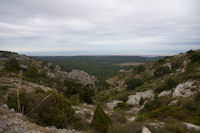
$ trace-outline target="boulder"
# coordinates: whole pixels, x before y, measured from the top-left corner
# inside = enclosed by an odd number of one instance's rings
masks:
[[[143,92],[138,92],[134,95],[130,95],[128,98],[127,103],[128,104],[132,105],[139,104],[141,97],[143,97],[143,99],[153,98],[154,96],[154,94],[152,90],[148,90]]]
[[[192,124],[193,123],[189,123],[183,122],[183,123],[188,129],[199,130],[200,132],[200,126]]]
[[[144,127],[142,129],[142,133],[151,133],[151,132],[148,128]]]
[[[168,96],[173,92],[170,90],[168,91],[162,91],[162,92],[158,94],[158,97],[164,96]]]
[[[192,92],[190,88],[194,86],[192,86],[193,84],[193,82],[189,81],[185,82],[187,83],[182,83],[180,84],[175,88],[172,96],[175,97],[188,97],[194,94],[195,93],[193,90]]]
[[[122,103],[124,101],[118,100],[114,100],[111,102],[107,103],[107,107],[110,109],[114,109],[114,107],[116,107],[118,103]]]

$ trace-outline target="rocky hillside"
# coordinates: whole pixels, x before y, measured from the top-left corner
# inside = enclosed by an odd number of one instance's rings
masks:
[[[194,51],[191,50],[186,53],[179,54],[174,56],[166,57],[159,60],[136,66],[130,71],[106,80],[109,85],[106,89],[99,90],[95,89],[96,78],[89,75],[82,71],[74,70],[68,73],[61,70],[59,66],[55,66],[48,62],[36,61],[26,56],[19,55],[15,53],[5,52],[0,52],[0,102],[3,106],[0,107],[0,132],[8,131],[25,132],[35,131],[36,132],[71,132],[72,128],[83,132],[106,133],[196,133],[200,133],[200,50]],[[11,108],[15,108],[9,110],[7,106],[2,104],[6,104]],[[51,125],[57,127],[52,129]],[[18,96],[18,89],[21,89]],[[10,120],[12,124],[7,124]]]
[[[75,70],[74,70],[70,72],[66,72],[61,70],[60,66],[56,65],[55,66],[50,63],[51,62],[38,61],[34,60],[27,56],[21,55],[14,53],[4,51],[0,51],[0,70],[3,70],[5,67],[5,62],[12,58],[17,60],[19,62],[20,68],[15,68],[18,69],[22,68],[21,69],[25,72],[29,70],[32,71],[37,70],[35,71],[43,76],[45,76],[48,78],[55,79],[59,79],[63,80],[68,79],[72,79],[77,81],[84,85],[91,85],[94,89],[95,87],[95,82],[98,80],[93,76],[91,76],[87,73],[83,71]],[[40,84],[43,84],[41,81]],[[34,76],[33,74],[32,77]],[[30,70],[31,69],[33,70]]]
[[[0,106],[0,132],[7,133],[25,133],[23,132],[30,133],[81,133],[81,132],[73,130],[68,129],[58,129],[54,127],[45,127],[39,126],[34,123],[32,123],[23,116],[24,115],[20,113],[16,113],[14,109],[8,109],[8,107],[5,103],[5,105]]]
[[[182,53],[174,56],[166,57],[157,61],[150,62],[143,65],[139,65],[130,71],[114,77],[106,81],[111,85],[110,89],[101,92],[95,97],[100,101],[98,102],[104,101],[105,108],[111,115],[115,114],[115,118],[121,114],[123,114],[122,118],[118,118],[118,124],[122,125],[124,124],[123,120],[120,124],[119,119],[125,119],[126,123],[135,122],[140,123],[162,127],[165,129],[165,132],[177,132],[174,130],[181,132],[196,132],[189,129],[193,129],[200,130],[200,51],[193,51],[191,50],[186,53]],[[132,132],[127,130],[127,123],[125,126],[121,126],[119,129],[124,132]],[[171,125],[172,122],[175,126]]]

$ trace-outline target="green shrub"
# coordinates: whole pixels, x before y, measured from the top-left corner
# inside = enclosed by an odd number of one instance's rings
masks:
[[[109,126],[113,125],[111,124],[113,123],[111,117],[110,119],[110,115],[109,117],[100,106],[97,106],[95,111],[94,114],[91,124],[95,129],[103,133],[106,133],[108,130]]]
[[[168,66],[159,66],[161,67],[156,68],[154,72],[154,76],[156,77],[160,77],[166,74],[169,74],[170,72],[170,70]]]
[[[15,58],[12,58],[8,59],[4,65],[6,70],[8,71],[17,72],[20,70],[20,66],[18,62]]]
[[[196,52],[192,53],[192,55],[190,57],[190,59],[192,63],[196,62],[200,62],[200,52]]]
[[[139,73],[144,72],[146,68],[145,67],[144,65],[139,65],[135,67],[136,72]]]
[[[34,66],[30,66],[26,72],[24,72],[24,76],[27,77],[34,79],[37,79],[39,75],[36,67]]]
[[[139,105],[143,105],[144,104],[144,100],[142,96],[139,102]]]
[[[148,113],[158,108],[166,105],[170,102],[170,98],[164,97],[159,97],[156,95],[155,95],[153,100],[151,101],[152,100],[149,101],[145,104],[143,109],[141,109],[139,113],[141,114]]]
[[[40,88],[35,88],[35,93],[37,94],[41,93],[45,93],[46,92],[42,89]]]
[[[2,85],[4,86],[0,86],[0,91],[1,89],[4,90],[8,90],[10,86],[6,85]]]
[[[131,78],[126,81],[127,87],[126,89],[129,90],[133,90],[137,87],[142,85],[143,83],[141,79],[135,78]]]
[[[38,115],[40,118],[41,123],[46,126],[51,126],[53,125],[59,128],[69,127],[68,126],[72,123],[75,118],[74,115],[74,111],[71,107],[71,105],[68,99],[66,99],[63,95],[53,91],[50,92],[50,97],[43,103],[37,111]]]
[[[160,87],[157,87],[155,91],[159,93],[163,91],[170,90],[177,86],[178,84],[178,82],[177,81],[172,79],[168,79],[164,84],[159,86]]]
[[[130,109],[131,105],[129,105],[125,102],[122,102],[118,103],[116,107],[113,109],[117,109],[126,110]]]
[[[27,94],[25,90],[20,90],[19,96],[20,106],[21,108],[19,109],[25,113],[27,113],[29,107],[29,103],[31,100],[29,96]],[[15,108],[13,109],[18,110],[17,97],[17,93],[11,92],[13,93],[9,93],[7,101],[7,103],[10,108]]]

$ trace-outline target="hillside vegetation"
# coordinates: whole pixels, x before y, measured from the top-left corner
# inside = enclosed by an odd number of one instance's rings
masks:
[[[105,80],[104,84],[99,84],[99,80],[83,71],[75,70],[68,72],[62,70],[58,65],[47,62],[35,60],[29,57],[10,52],[0,51],[0,104],[6,104],[17,112],[22,113],[29,120],[41,126],[54,126],[57,128],[64,128],[69,129],[73,128],[82,132],[107,133],[138,133],[150,131],[154,133],[200,133],[200,50],[195,51],[191,50],[185,53],[167,57],[135,66],[130,70]],[[4,108],[1,114],[6,115]],[[9,130],[5,128],[1,130]],[[68,132],[68,130],[62,132]]]

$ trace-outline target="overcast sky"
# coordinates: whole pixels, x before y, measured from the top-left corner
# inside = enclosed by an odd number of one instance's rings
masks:
[[[40,53],[89,54],[121,54],[126,55],[147,54],[172,54],[192,49],[200,49],[200,0],[0,0],[0,49],[24,53]]]

